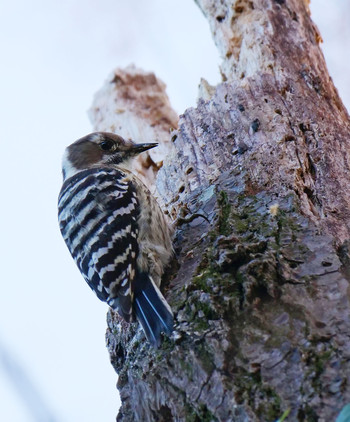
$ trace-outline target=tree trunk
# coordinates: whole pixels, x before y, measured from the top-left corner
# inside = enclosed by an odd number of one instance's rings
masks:
[[[117,421],[274,421],[290,408],[290,421],[332,421],[345,403],[350,402],[350,329],[348,287],[350,275],[350,158],[349,117],[330,78],[319,46],[320,36],[310,18],[306,0],[197,0],[198,4],[207,18],[223,60],[221,67],[223,82],[214,88],[202,81],[198,106],[180,116],[178,130],[172,133],[173,148],[168,148],[168,156],[158,174],[157,185],[160,201],[174,219],[181,209],[205,215],[207,219],[199,217],[189,223],[179,223],[175,239],[176,256],[163,281],[163,290],[175,314],[176,326],[173,338],[164,342],[159,350],[151,349],[137,325],[126,326],[111,310],[108,315],[107,343],[112,363],[119,375],[118,387],[123,401]],[[176,124],[168,118],[171,109],[158,108],[169,128]],[[111,81],[114,99],[119,95],[116,81]],[[112,129],[109,123],[99,129]],[[121,124],[114,129],[120,133]]]

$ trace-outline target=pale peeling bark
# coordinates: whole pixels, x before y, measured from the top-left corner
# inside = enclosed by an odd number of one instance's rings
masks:
[[[169,213],[174,217],[184,205],[191,212],[201,211],[209,221],[199,218],[178,228],[175,240],[177,254],[163,281],[165,294],[175,313],[176,331],[157,351],[150,349],[139,329],[121,323],[116,315],[109,312],[107,342],[112,362],[119,375],[118,385],[122,401],[118,421],[274,421],[287,409],[291,410],[289,421],[333,421],[345,403],[350,402],[350,310],[348,294],[350,273],[349,241],[350,235],[350,158],[349,117],[330,78],[319,45],[320,35],[310,19],[307,3],[302,0],[198,0],[198,4],[206,16],[223,59],[221,68],[224,82],[214,88],[202,81],[198,106],[188,110],[180,117],[178,130],[172,134],[173,148],[158,174],[157,188]]]
[[[151,72],[146,72],[131,65],[124,69],[116,69],[109,77],[100,91],[96,93],[93,104],[89,112],[95,131],[104,131],[117,133],[126,139],[131,139],[137,143],[152,142],[159,142],[158,147],[140,155],[135,163],[134,170],[149,187],[153,186],[156,175],[163,162],[164,158],[168,156],[172,147],[168,133],[177,128],[178,116],[171,107],[165,91],[165,84]]]

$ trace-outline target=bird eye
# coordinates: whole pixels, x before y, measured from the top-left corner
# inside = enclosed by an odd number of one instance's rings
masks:
[[[115,142],[111,140],[106,140],[104,141],[103,141],[99,144],[100,148],[104,151],[114,151],[116,147]]]
[[[116,147],[115,142],[108,139],[106,141],[102,141],[99,146],[104,151],[114,151]]]

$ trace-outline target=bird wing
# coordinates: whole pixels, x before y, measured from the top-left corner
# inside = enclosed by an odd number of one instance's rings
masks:
[[[81,172],[66,181],[62,188],[59,201],[59,208],[65,209],[70,204],[69,211],[60,213],[60,228],[70,251],[86,281],[101,300],[106,301],[112,307],[117,310],[127,322],[132,318],[133,282],[135,276],[136,261],[139,252],[137,239],[138,231],[137,222],[140,210],[134,186],[126,177],[125,173],[115,169],[105,168],[96,168]]]

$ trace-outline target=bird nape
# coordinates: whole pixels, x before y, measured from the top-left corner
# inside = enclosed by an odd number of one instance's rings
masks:
[[[161,343],[161,333],[171,334],[173,327],[173,315],[170,307],[159,289],[162,274],[172,255],[171,229],[166,218],[154,197],[143,183],[130,170],[133,158],[142,152],[155,147],[156,143],[137,144],[131,141],[127,141],[115,134],[102,132],[95,132],[78,140],[66,148],[62,164],[63,182],[58,201],[58,214],[60,230],[70,252],[85,280],[100,299],[106,302],[113,308],[127,321],[139,320],[150,343],[157,348]]]

